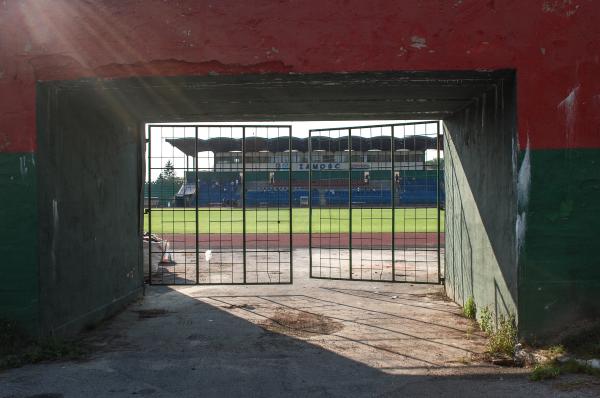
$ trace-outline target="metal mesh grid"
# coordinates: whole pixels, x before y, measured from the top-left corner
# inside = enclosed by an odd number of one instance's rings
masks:
[[[313,163],[318,164],[329,157],[347,151],[348,143],[339,139],[348,135],[349,129],[336,129],[319,132],[316,136],[310,131],[308,148],[309,156],[309,187],[310,197],[309,220],[309,246],[311,250],[310,277],[333,279],[350,279],[352,270],[349,241],[350,235],[346,232],[351,228],[348,206],[343,206],[344,202],[349,204],[350,198],[351,170],[339,171],[334,174],[328,170],[313,170]],[[339,206],[329,206],[328,199],[333,202],[343,204]],[[344,163],[345,159],[335,158],[333,160]]]
[[[345,163],[346,170],[325,176],[310,171],[310,184],[319,199],[310,202],[311,250],[311,277],[315,278],[422,283],[438,283],[442,280],[443,216],[440,204],[443,199],[442,182],[443,172],[440,168],[440,138],[438,121],[329,129],[310,130],[309,153],[311,168],[322,160],[322,154],[338,153],[343,159],[335,159]],[[336,148],[323,147],[322,142],[332,143]],[[387,150],[382,148],[382,142],[387,143]]]
[[[258,139],[283,137],[291,144],[291,126],[171,125],[149,125],[147,135],[148,168],[146,182],[145,230],[157,236],[163,243],[149,244],[147,268],[150,275],[149,282],[153,284],[274,284],[292,283],[291,226],[291,185],[277,188],[275,205],[261,206],[260,193],[273,190],[264,180],[248,178],[251,174],[275,172],[274,167],[260,162],[260,156],[247,157]],[[215,173],[217,162],[213,152],[198,152],[198,140],[208,140],[212,138],[229,138],[232,146],[225,159],[219,159],[219,173]],[[166,140],[189,139],[196,144],[195,154],[185,154]],[[288,163],[292,160],[292,153],[288,150]]]
[[[156,235],[162,242],[149,242],[149,260],[146,264],[150,278],[151,283],[176,284],[196,284],[197,254],[195,240],[188,232],[196,230],[196,210],[195,203],[187,201],[176,206],[175,197],[183,183],[185,174],[194,169],[193,159],[169,145],[165,145],[166,139],[183,138],[196,138],[196,129],[192,127],[149,127],[147,135],[147,153],[153,156],[149,156],[146,186],[148,193],[145,212],[146,217],[144,230]]]
[[[427,170],[423,178],[415,177],[415,171],[419,169],[419,162],[394,162],[395,204],[396,221],[395,225],[394,244],[395,280],[408,282],[439,283],[442,278],[441,271],[442,223],[440,204],[442,184],[440,182],[443,171],[440,170],[440,135],[439,124],[435,122],[394,126],[394,137],[402,139],[403,147],[399,146],[397,141],[394,149],[395,153],[401,153],[409,146],[416,146],[417,137],[427,137],[434,138],[437,146],[428,150],[435,150],[434,165],[433,170]],[[409,203],[410,189],[428,192],[435,192],[436,202],[435,206],[424,205],[420,203]]]

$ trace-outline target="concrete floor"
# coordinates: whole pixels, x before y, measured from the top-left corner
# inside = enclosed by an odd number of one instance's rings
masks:
[[[599,396],[600,387],[584,380],[583,387],[569,379],[540,383],[528,382],[525,370],[501,368],[476,361],[477,355],[485,350],[485,337],[473,330],[470,323],[459,315],[459,306],[441,299],[441,286],[361,282],[314,280],[308,279],[306,262],[294,263],[294,284],[274,286],[148,287],[145,298],[84,338],[95,350],[89,359],[75,362],[61,362],[33,365],[0,373],[0,397],[107,397],[124,396],[179,397],[417,397],[441,396],[454,397],[500,397],[515,396],[540,397],[566,397]]]
[[[170,254],[174,263],[153,263],[152,284],[160,284],[195,285],[197,276],[200,284],[244,283],[244,258],[242,249],[220,248],[211,251],[210,262],[206,258],[206,251],[201,251],[196,258],[195,246],[185,249],[173,250]],[[356,280],[392,281],[394,273],[396,281],[403,282],[434,283],[438,282],[438,253],[436,248],[416,248],[405,250],[396,250],[393,257],[391,248],[352,249],[352,277]],[[246,283],[290,283],[290,261],[289,250],[278,251],[277,247],[258,250],[246,250]],[[350,250],[337,248],[315,248],[312,253],[313,267],[313,276],[318,277],[344,279],[350,279]],[[294,249],[293,256],[295,264],[308,264],[310,258],[309,249]],[[440,250],[441,261],[440,265],[443,275],[444,248]],[[294,270],[302,276],[307,270],[302,268]],[[198,276],[196,272],[196,261],[198,261]],[[160,260],[162,253],[157,253]]]

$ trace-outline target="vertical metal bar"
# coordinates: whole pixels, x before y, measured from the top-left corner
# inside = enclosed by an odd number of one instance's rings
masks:
[[[391,196],[392,228],[392,281],[395,281],[395,275],[396,277],[395,268],[395,161],[394,157],[395,153],[395,138],[394,134],[395,126],[391,126],[391,144],[390,148],[391,156]]]
[[[243,283],[246,284],[247,280],[246,272],[247,268],[246,237],[246,177],[245,173],[246,163],[246,127],[242,127],[242,208],[243,230]]]
[[[348,200],[349,218],[349,243],[348,241],[349,249],[349,273],[350,271],[349,279],[351,280],[353,279],[352,270],[352,217],[352,130],[350,127],[348,130],[348,142],[349,164],[349,176],[348,180],[349,194]]]
[[[440,221],[441,221],[440,198],[440,133],[440,123],[438,120],[436,127],[436,149],[437,153],[436,172],[436,187],[437,193],[436,197],[437,205],[437,255],[438,277],[438,283],[442,282],[441,281],[441,241],[440,243],[441,234],[440,230],[441,228]]]
[[[312,199],[312,130],[309,130],[308,147],[309,178],[309,193],[308,197],[309,205],[309,277],[313,279],[313,256],[312,249],[313,251],[312,238],[312,212],[313,208]],[[290,172],[291,170],[291,164],[290,166]]]
[[[151,152],[151,126],[148,126],[148,136],[147,140],[148,146],[148,152],[147,156],[148,162],[148,240],[149,262],[148,267],[149,284],[152,285],[152,238],[151,240],[152,232],[151,212],[152,206],[152,195],[151,197],[152,189],[151,159],[152,161]]]
[[[194,158],[195,180],[195,229],[196,251],[196,284],[199,284],[199,224],[199,185],[198,162],[198,128],[196,125],[195,130],[195,151]],[[185,184],[187,183],[187,175],[184,183]],[[185,185],[184,186],[184,194],[185,192]]]
[[[293,264],[292,260],[293,254],[293,223],[292,200],[292,137],[292,126],[290,126],[288,130],[289,134],[289,170],[288,179],[289,219],[289,243],[290,275],[290,283],[293,283]]]

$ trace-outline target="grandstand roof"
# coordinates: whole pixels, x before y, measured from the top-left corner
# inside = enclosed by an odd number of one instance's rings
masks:
[[[180,150],[188,156],[195,156],[196,152],[211,151],[215,153],[237,151],[242,151],[242,138],[215,137],[208,139],[182,138],[166,139],[168,143]],[[273,153],[288,151],[290,144],[289,137],[282,136],[274,138],[246,137],[245,148],[246,152],[268,151]],[[428,149],[436,149],[436,137],[415,135],[402,138],[395,138],[395,150],[402,149],[421,151]],[[391,136],[368,137],[352,136],[352,151],[366,151],[371,149],[389,151],[391,147]],[[314,136],[311,143],[314,150],[342,151],[348,149],[348,136],[336,138],[321,136]],[[291,137],[291,148],[300,152],[308,152],[308,138]],[[443,140],[440,140],[440,150],[442,145]]]

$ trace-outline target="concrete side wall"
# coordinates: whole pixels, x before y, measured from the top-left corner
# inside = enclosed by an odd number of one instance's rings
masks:
[[[515,100],[512,85],[507,84],[480,97],[470,106],[444,121],[445,135],[446,235],[446,289],[449,296],[462,305],[469,297],[473,297],[478,308],[488,307],[497,315],[510,313],[517,315],[517,242],[516,237],[517,205],[515,159]]]
[[[139,224],[141,175],[142,163],[140,129],[117,116],[110,101],[84,91],[62,92],[40,89],[40,118],[46,119],[38,138],[39,228],[40,297],[43,307],[39,314],[42,334],[70,334],[107,316],[141,293],[143,277],[141,271],[141,244]]]
[[[316,76],[264,76],[154,79],[90,80],[39,83],[38,88],[38,164],[40,320],[42,334],[70,334],[113,313],[138,294],[142,285],[140,223],[143,160],[142,149],[142,120],[233,120],[243,114],[245,118],[293,120],[297,118],[326,119],[331,114],[353,118],[371,113],[373,109],[385,113],[398,111],[398,102],[406,102],[388,93],[416,95],[411,91],[397,88],[406,84],[405,75],[378,74],[368,77],[345,74],[320,78],[329,83],[319,90],[329,99],[325,104],[314,105],[315,90],[301,89]],[[468,90],[461,96],[468,99],[471,85],[477,87],[477,79],[483,80],[486,87],[511,72],[440,73],[437,78],[447,88],[449,80],[456,80],[457,91]],[[379,101],[363,101],[366,92]],[[427,85],[432,85],[435,75],[427,79]],[[252,101],[261,95],[269,100]],[[405,108],[414,113],[416,108]]]

